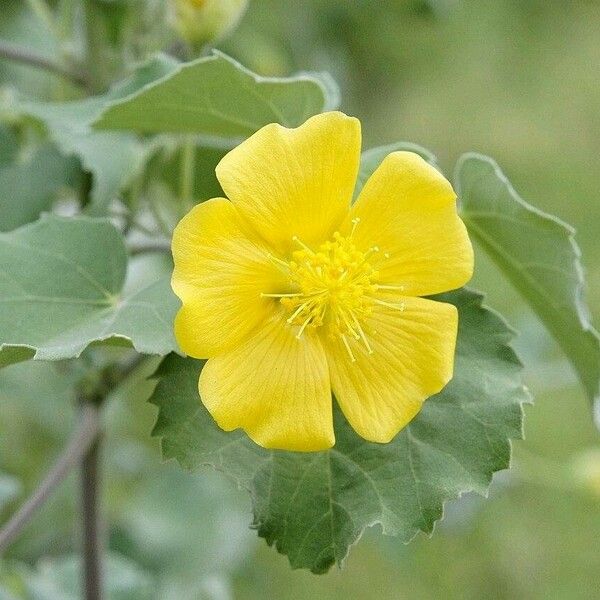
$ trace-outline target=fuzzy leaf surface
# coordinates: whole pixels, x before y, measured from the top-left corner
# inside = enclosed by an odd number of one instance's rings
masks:
[[[456,174],[456,188],[460,198],[460,213],[471,235],[498,266],[530,305],[560,346],[574,367],[589,397],[596,405],[597,422],[600,426],[600,337],[592,325],[588,308],[584,298],[585,280],[580,258],[581,252],[575,240],[575,232],[569,225],[527,203],[520,197],[496,163],[488,157],[475,154],[466,154],[458,163]]]
[[[435,298],[456,305],[459,310],[459,331],[454,380],[440,393],[426,401],[420,414],[388,444],[369,443],[354,433],[338,409],[335,413],[336,446],[328,451],[312,453],[268,451],[252,443],[242,431],[226,433],[218,427],[200,401],[197,382],[203,362],[173,355],[166,358],[157,371],[158,384],[150,401],[160,409],[153,434],[162,438],[163,458],[177,460],[185,469],[194,470],[205,464],[224,472],[249,491],[253,500],[254,524],[259,534],[289,558],[292,568],[307,568],[316,573],[326,572],[334,563],[341,563],[366,528],[380,523],[385,534],[397,535],[407,542],[420,531],[430,533],[443,513],[443,502],[471,490],[485,495],[494,472],[510,466],[510,438],[521,438],[522,405],[529,397],[521,381],[521,364],[508,344],[514,333],[497,314],[481,306],[481,295],[464,289]]]
[[[269,78],[258,76],[222,53],[214,51],[212,55],[181,65],[161,79],[147,85],[129,96],[115,101],[109,104],[94,124],[97,129],[117,129],[135,131],[141,133],[193,133],[224,139],[238,139],[247,137],[265,125],[274,122],[290,127],[298,126],[311,116],[330,108],[337,100],[331,89],[331,83],[319,74],[303,74],[287,78]]]
[[[31,358],[42,360],[57,360],[77,357],[90,343],[110,341],[132,346],[141,353],[164,355],[177,348],[172,332],[172,322],[179,303],[171,291],[168,276],[153,281],[129,294],[124,292],[127,264],[127,256],[121,235],[107,220],[83,217],[65,218],[46,215],[36,222],[0,236],[0,366]]]

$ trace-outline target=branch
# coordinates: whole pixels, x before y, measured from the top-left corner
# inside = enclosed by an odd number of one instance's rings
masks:
[[[88,81],[85,74],[75,71],[56,63],[50,59],[39,55],[26,48],[18,46],[4,40],[0,40],[0,58],[7,59],[54,73],[70,81],[79,86],[88,87]]]
[[[73,467],[79,463],[89,450],[98,436],[100,422],[98,408],[86,402],[82,407],[80,422],[73,434],[70,441],[48,474],[38,487],[0,531],[0,556],[26,525],[35,513],[48,499],[56,488],[62,483]]]
[[[131,255],[136,255],[149,252],[161,252],[169,254],[171,253],[171,243],[167,240],[158,240],[137,244],[131,244],[128,249]]]
[[[83,459],[81,466],[82,504],[82,541],[83,567],[82,571],[84,595],[86,600],[102,600],[102,538],[99,507],[99,497],[100,479],[99,475],[100,451],[100,439],[96,438]]]

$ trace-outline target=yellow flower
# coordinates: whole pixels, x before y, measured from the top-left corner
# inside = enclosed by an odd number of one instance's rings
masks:
[[[227,198],[215,198],[197,206],[180,221],[173,236],[174,272],[171,286],[183,303],[175,322],[175,334],[183,351],[193,357],[209,359],[200,374],[199,389],[203,403],[223,430],[243,428],[254,441],[267,448],[313,451],[329,448],[335,443],[332,419],[332,391],[351,426],[366,440],[386,443],[416,415],[425,399],[441,390],[452,377],[458,314],[452,305],[418,297],[458,288],[471,279],[474,254],[464,226],[456,211],[456,197],[448,181],[418,155],[408,152],[390,153],[367,182],[354,205],[350,205],[359,167],[361,138],[359,121],[336,111],[315,116],[296,129],[269,124],[226,155],[215,169]]]

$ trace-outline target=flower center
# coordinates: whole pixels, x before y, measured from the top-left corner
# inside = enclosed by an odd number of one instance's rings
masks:
[[[353,340],[363,345],[370,355],[373,351],[361,324],[372,312],[374,304],[380,304],[400,310],[404,309],[403,304],[391,304],[374,296],[380,290],[402,290],[403,286],[378,285],[378,273],[369,262],[372,257],[381,250],[375,245],[365,252],[356,248],[352,238],[359,220],[355,219],[350,236],[344,237],[338,232],[334,233],[333,239],[322,244],[314,251],[296,237],[292,238],[300,247],[293,253],[289,263],[271,256],[272,260],[288,274],[293,292],[277,294],[262,294],[263,297],[277,298],[288,311],[287,324],[299,327],[296,337],[300,338],[306,329],[324,326],[329,336],[340,337],[353,363],[355,358],[352,348]]]

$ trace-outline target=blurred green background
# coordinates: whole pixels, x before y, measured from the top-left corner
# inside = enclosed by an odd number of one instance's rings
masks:
[[[108,407],[105,480],[106,523],[113,557],[108,566],[114,598],[200,599],[278,599],[591,599],[600,597],[600,441],[590,419],[589,406],[567,362],[526,307],[479,252],[474,286],[489,290],[488,303],[503,312],[521,333],[517,345],[527,364],[527,381],[537,401],[526,409],[525,441],[515,443],[514,469],[496,475],[488,500],[470,494],[446,506],[446,515],[431,539],[420,535],[407,547],[373,529],[354,548],[344,567],[321,577],[290,570],[287,561],[248,530],[250,504],[245,494],[215,473],[185,474],[172,464],[161,464],[156,440],[149,439],[156,409],[145,402],[153,385],[143,380],[155,365],[147,364],[127,385],[116,391]],[[592,0],[358,0],[350,3],[337,0],[253,0],[238,29],[219,47],[262,75],[283,75],[300,70],[328,70],[341,86],[343,110],[362,119],[365,147],[403,140],[419,143],[435,152],[448,175],[461,152],[475,150],[494,156],[524,198],[576,226],[588,277],[588,299],[597,324],[600,320],[600,167],[600,3]],[[12,366],[0,372],[0,516],[5,518],[33,487],[72,430],[72,368],[38,363]],[[42,600],[64,598],[76,565],[67,557],[77,549],[77,482],[74,476],[33,521],[0,566],[0,578],[18,589],[27,578],[28,596]],[[0,7],[0,36],[14,35],[16,20],[26,41],[48,51],[43,23],[21,2]],[[0,85],[18,75],[24,86],[40,87],[41,77],[29,69],[0,68]]]

